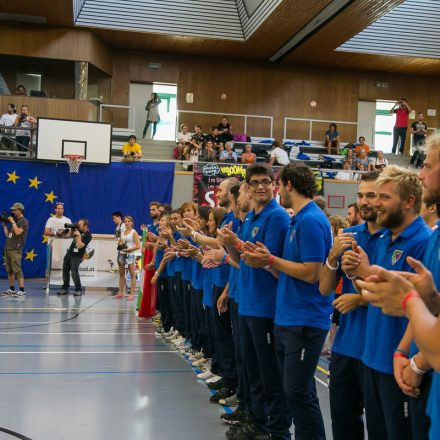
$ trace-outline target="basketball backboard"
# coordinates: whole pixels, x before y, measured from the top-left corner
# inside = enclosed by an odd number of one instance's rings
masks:
[[[36,158],[39,160],[46,160],[62,162],[66,160],[64,155],[79,155],[84,157],[82,163],[109,164],[111,159],[111,140],[112,128],[111,124],[98,122],[57,119],[38,117],[38,125],[36,151]]]

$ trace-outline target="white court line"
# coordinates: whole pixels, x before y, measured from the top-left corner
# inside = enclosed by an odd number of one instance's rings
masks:
[[[0,335],[107,335],[111,336],[118,335],[154,335],[156,332],[0,332]]]
[[[327,383],[326,383],[320,379],[318,377],[314,376],[315,380],[322,384],[323,385],[327,388],[329,387]]]
[[[3,354],[140,354],[163,353],[175,353],[181,354],[173,350],[162,351],[158,350],[156,351],[152,350],[150,351],[0,351],[0,355]]]
[[[137,324],[144,325],[148,325],[152,326],[154,324],[147,322],[132,321],[122,322],[116,322],[118,321],[110,322],[53,322],[31,321],[0,321],[0,325],[5,324],[18,324],[22,326],[29,324],[40,324],[45,325],[52,324],[75,325],[117,325],[128,324],[133,325]]]

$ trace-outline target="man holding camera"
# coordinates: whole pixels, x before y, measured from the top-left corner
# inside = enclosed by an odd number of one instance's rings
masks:
[[[9,282],[9,289],[3,293],[5,295],[12,295],[22,297],[26,295],[24,288],[24,276],[21,267],[22,254],[29,226],[29,222],[24,216],[24,205],[16,201],[10,209],[12,214],[13,215],[2,219],[4,223],[3,227],[6,238],[4,253],[5,266]],[[14,286],[16,278],[19,286],[19,290],[17,293]]]
[[[406,98],[402,98],[394,104],[389,113],[396,113],[396,120],[395,125],[393,131],[393,142],[392,153],[395,154],[397,149],[397,145],[400,138],[400,144],[398,152],[402,155],[404,153],[405,143],[406,138],[409,115],[412,110],[408,104]]]
[[[63,285],[61,289],[57,294],[60,295],[66,295],[68,292],[70,281],[70,275],[71,273],[75,288],[74,296],[78,296],[82,295],[82,288],[79,273],[79,267],[85,254],[87,245],[91,242],[92,236],[89,230],[89,221],[83,218],[79,220],[76,225],[66,224],[65,228],[73,230],[72,231],[73,240],[64,258],[62,271],[63,275]]]

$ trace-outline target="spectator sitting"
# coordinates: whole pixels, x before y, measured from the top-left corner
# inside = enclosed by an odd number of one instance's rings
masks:
[[[216,162],[217,158],[217,153],[214,148],[214,144],[212,140],[208,140],[205,144],[205,148],[204,148],[202,153],[199,157],[199,160],[203,162]]]
[[[174,159],[178,160],[182,160],[183,158],[183,152],[185,145],[186,144],[182,141],[178,141],[176,144],[175,148],[173,150],[173,155]]]
[[[363,162],[362,162],[358,164],[358,166],[357,170],[360,171],[366,171],[367,169],[365,167]],[[353,180],[361,180],[361,173],[355,173],[355,176]]]
[[[214,149],[218,150],[220,146],[220,144],[222,144],[221,136],[220,134],[217,126],[212,126],[211,129],[211,133],[205,137],[205,142],[209,140],[213,142],[213,145]]]
[[[288,153],[284,149],[280,147],[278,141],[274,141],[272,145],[272,149],[270,153],[270,157],[269,164],[271,166],[277,165],[282,166],[289,164],[290,162],[288,155]]]
[[[221,123],[218,124],[218,130],[220,134],[222,144],[225,145],[227,141],[228,142],[233,140],[232,127],[232,126],[229,122],[227,117],[225,115],[222,119]]]
[[[185,124],[181,124],[180,127],[180,131],[178,134],[177,138],[179,142],[183,142],[185,144],[189,143],[191,139],[191,133],[189,133],[188,128],[189,127]]]
[[[2,131],[6,136],[2,136],[0,143],[0,148],[7,150],[13,150],[15,142],[11,138],[14,134],[12,129],[8,129],[5,127],[12,127],[15,122],[17,117],[15,108],[15,104],[9,103],[6,109],[6,113],[3,114],[0,119],[0,124]]]
[[[27,96],[27,92],[26,88],[22,85],[18,85],[16,88],[16,90],[15,95],[20,96]]]
[[[345,159],[345,161],[348,161],[350,165],[350,169],[354,170],[356,166],[355,161],[355,157],[353,151],[353,149],[348,149],[347,151],[347,155]]]
[[[252,145],[248,144],[246,144],[245,147],[245,151],[246,152],[242,153],[241,160],[242,163],[250,165],[254,164],[256,161],[256,154],[252,152]]]
[[[340,142],[339,134],[337,130],[337,126],[334,122],[329,125],[329,131],[328,129],[325,133],[325,144],[324,144],[328,151],[328,154],[332,154],[331,153],[332,148],[336,148],[336,154],[338,154],[339,156]]]
[[[128,139],[128,143],[124,144],[122,148],[123,158],[126,159],[131,158],[134,159],[132,160],[141,158],[142,156],[141,146],[137,143],[137,139],[135,135],[131,135]]]
[[[368,170],[369,166],[368,156],[366,152],[365,151],[361,151],[358,158],[355,159],[356,167],[356,169],[359,169],[359,165],[361,164],[364,166],[364,170]]]
[[[237,157],[236,153],[232,150],[232,144],[228,141],[225,145],[225,150],[224,150],[220,153],[219,160],[221,162],[227,162],[236,163],[237,161]]]
[[[355,143],[355,150],[356,156],[360,156],[359,155],[362,150],[365,150],[367,154],[367,156],[370,152],[370,147],[366,144],[365,143],[365,137],[361,136],[359,137],[359,141],[356,145]]]
[[[184,148],[183,156],[184,155],[185,160],[188,160],[192,162],[198,162],[198,158],[202,149],[201,145],[200,145],[196,142],[194,140],[190,140],[192,141]]]
[[[191,138],[191,140],[196,142],[200,147],[205,141],[205,137],[202,131],[202,127],[199,125],[195,125],[195,132]]]
[[[389,162],[388,161],[384,156],[384,155],[383,151],[379,150],[378,152],[377,150],[377,157],[371,161],[369,165],[370,165],[369,169],[372,170],[376,169],[377,170],[381,170],[387,166],[388,166]]]
[[[335,179],[344,180],[353,180],[353,173],[349,170],[351,170],[351,165],[349,161],[345,160],[343,164],[343,171],[340,171],[336,174]]]

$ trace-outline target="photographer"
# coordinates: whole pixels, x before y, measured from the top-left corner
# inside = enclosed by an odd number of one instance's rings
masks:
[[[391,108],[390,113],[396,113],[396,120],[395,125],[393,131],[393,143],[392,152],[393,154],[397,153],[403,154],[404,152],[409,116],[412,110],[408,104],[407,100],[405,98],[401,98],[400,100],[396,102],[394,106]],[[400,138],[400,144],[398,152],[397,150],[397,145]]]
[[[5,268],[8,275],[9,285],[9,289],[3,293],[5,295],[14,295],[20,297],[26,296],[24,289],[24,278],[21,266],[22,253],[24,246],[29,226],[29,222],[24,216],[24,205],[16,201],[10,209],[13,215],[7,217],[2,214],[3,227],[6,238],[4,253]],[[16,278],[19,286],[19,291],[16,293],[14,286],[15,280]]]
[[[70,275],[71,273],[75,288],[74,296],[78,296],[82,295],[82,289],[80,277],[78,271],[86,250],[87,245],[91,242],[92,236],[89,230],[89,221],[83,218],[79,220],[77,224],[75,225],[66,224],[64,228],[72,230],[73,240],[64,258],[62,271],[63,275],[63,285],[61,289],[57,294],[62,295],[68,294],[68,292],[70,281]]]
[[[21,130],[17,129],[15,138],[18,151],[26,152],[31,149],[29,146],[31,138],[31,127],[38,122],[34,117],[30,115],[29,108],[27,105],[21,105],[21,114],[17,115],[14,127],[18,128],[22,128]]]

